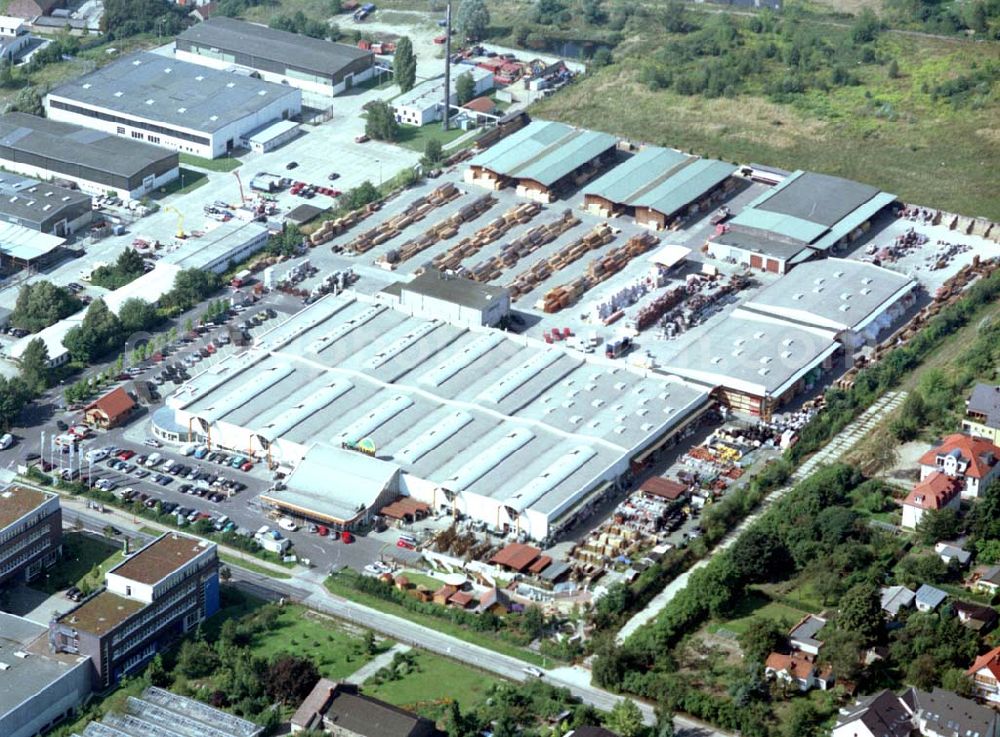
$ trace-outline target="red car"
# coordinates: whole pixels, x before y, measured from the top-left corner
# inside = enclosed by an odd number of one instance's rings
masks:
[[[329,529],[326,526],[320,525],[317,528],[317,535],[326,537],[329,533]]]
[[[247,461],[240,466],[240,470],[247,472],[253,469],[253,462]]]
[[[126,461],[135,456],[135,451],[126,449],[121,451],[117,454],[117,458],[121,460]]]
[[[354,542],[354,537],[350,531],[344,530],[341,534],[341,541],[347,544]]]
[[[208,343],[205,347],[209,354],[213,354],[216,352],[216,348],[213,343]]]
[[[399,539],[397,542],[397,547],[413,550],[415,546],[403,539]]]

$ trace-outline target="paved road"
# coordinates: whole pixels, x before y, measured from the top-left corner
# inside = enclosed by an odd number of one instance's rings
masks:
[[[907,393],[902,391],[887,393],[877,400],[874,404],[819,451],[809,458],[793,473],[790,483],[775,490],[763,500],[755,512],[747,517],[734,529],[727,534],[711,553],[672,581],[642,610],[634,615],[619,632],[616,639],[621,644],[640,628],[654,619],[679,592],[685,588],[691,575],[697,570],[707,564],[711,557],[731,546],[742,533],[766,511],[769,506],[782,497],[799,482],[807,478],[821,466],[837,462],[880,422],[903,402]]]

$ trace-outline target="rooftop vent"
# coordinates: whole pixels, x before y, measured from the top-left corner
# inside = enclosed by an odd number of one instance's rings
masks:
[[[146,100],[145,99],[145,104],[150,106],[154,104],[155,101],[151,98]]]
[[[92,85],[90,84],[92,83],[87,82],[82,85],[83,89],[90,89]]]
[[[865,287],[860,290],[860,294],[868,296],[867,295],[871,294],[872,290],[869,288]]]
[[[766,376],[769,374],[770,370],[769,368],[763,367],[758,370],[758,374],[762,376]]]
[[[114,94],[115,97],[119,97],[119,98],[123,96],[123,92],[121,91],[116,91]]]
[[[595,408],[599,408],[603,406],[605,404],[604,400],[600,399],[596,399],[591,402],[591,406]]]
[[[841,271],[835,271],[834,273],[834,277],[840,279],[838,278],[843,278],[845,272]]]
[[[187,108],[185,107],[181,107],[177,109],[177,112],[181,114],[185,113],[187,110]]]
[[[170,74],[172,72],[172,68],[168,67],[164,69],[164,73],[166,74]]]
[[[741,346],[745,344],[746,340],[745,338],[737,338],[734,342],[735,347],[736,346]]]
[[[768,356],[763,356],[759,359],[759,363],[763,364],[764,365],[768,364],[773,360],[772,357]]]
[[[844,301],[850,300],[851,296],[852,296],[850,292],[844,292],[840,294],[840,299]]]
[[[216,115],[211,115],[209,119],[214,122],[218,120],[218,116]]]
[[[785,338],[787,339],[782,340],[782,345],[786,346],[792,346],[794,343],[794,339],[790,338]]]
[[[711,359],[711,363],[714,365],[718,365],[723,361],[722,357],[716,356]]]
[[[142,63],[140,59],[137,59],[132,61],[132,65],[134,66],[138,66]]]
[[[573,415],[568,420],[570,424],[576,425],[581,423],[583,419],[581,415]]]
[[[235,83],[233,82],[227,82],[226,85],[227,88],[231,88],[235,87]]]
[[[824,290],[823,287],[817,287],[813,289],[813,292],[819,294],[823,293]]]
[[[648,414],[648,409],[643,408],[637,410],[636,413],[638,416],[643,417],[647,414]]]
[[[782,358],[786,359],[790,359],[793,355],[791,351],[786,350],[781,353]]]
[[[756,340],[760,340],[764,338],[765,337],[765,333],[763,331],[759,331],[754,333],[754,337]]]
[[[843,312],[847,312],[851,309],[849,304],[843,304],[839,307],[839,311]]]
[[[260,96],[265,96],[267,93],[267,91],[265,90],[259,90],[257,94]]]
[[[205,78],[201,75],[197,75],[195,78],[196,81],[203,81],[204,79]]]
[[[825,278],[823,277],[818,277],[814,280],[814,284],[819,285],[821,285],[825,283]]]
[[[738,357],[743,354],[744,351],[741,349],[736,349],[730,354],[734,357]]]
[[[865,277],[861,279],[862,283],[866,285],[870,285],[873,281],[874,280],[870,277]]]
[[[793,296],[793,300],[798,301],[803,299],[805,294],[801,293],[795,293]]]

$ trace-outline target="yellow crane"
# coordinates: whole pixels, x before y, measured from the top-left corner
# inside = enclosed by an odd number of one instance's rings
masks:
[[[167,206],[163,208],[166,211],[172,212],[176,214],[178,219],[177,222],[177,226],[176,237],[179,239],[185,239],[186,235],[183,228],[184,220],[182,213],[172,206]]]

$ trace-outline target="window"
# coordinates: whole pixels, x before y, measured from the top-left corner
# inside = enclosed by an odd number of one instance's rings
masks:
[[[148,140],[150,143],[157,144],[160,142],[160,138],[158,136],[149,135]]]
[[[125,127],[121,126],[117,126],[117,127],[116,131],[118,135],[125,135],[126,132]]]
[[[130,134],[132,138],[141,140],[144,138],[144,134],[134,131]]]
[[[126,596],[131,597],[132,593],[132,591],[131,586],[126,586]]]

